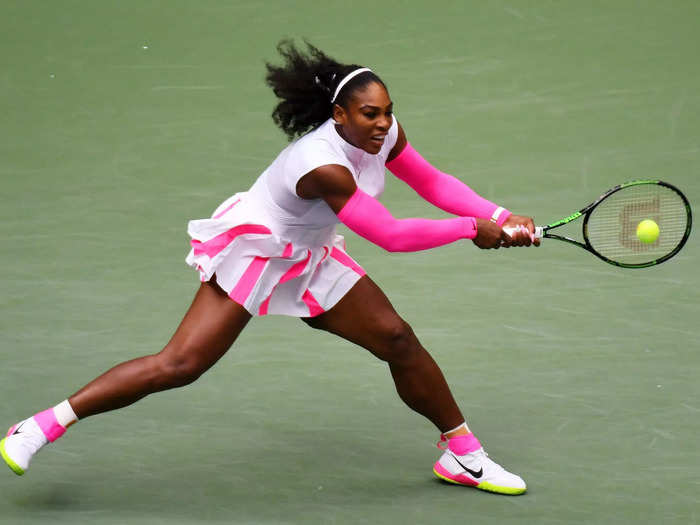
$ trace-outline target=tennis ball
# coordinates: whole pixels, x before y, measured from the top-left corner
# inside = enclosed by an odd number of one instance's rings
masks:
[[[643,220],[637,225],[636,234],[638,238],[642,243],[649,244],[654,243],[658,238],[660,231],[658,224],[654,221],[650,219]]]

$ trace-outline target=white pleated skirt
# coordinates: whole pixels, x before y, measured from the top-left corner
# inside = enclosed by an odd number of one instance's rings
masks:
[[[234,195],[219,205],[210,218],[190,221],[188,227],[192,248],[186,258],[186,263],[198,270],[202,282],[209,281],[215,274],[217,283],[230,297],[254,316],[273,314],[301,317],[313,317],[331,309],[366,272],[346,253],[343,237],[336,234],[334,227],[324,229],[320,235],[289,235],[290,229],[281,228],[261,211],[261,207],[244,192]]]

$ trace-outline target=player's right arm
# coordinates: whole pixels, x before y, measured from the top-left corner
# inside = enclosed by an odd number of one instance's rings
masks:
[[[356,233],[390,252],[405,252],[425,250],[463,239],[472,239],[479,248],[496,248],[510,245],[511,239],[499,226],[487,220],[470,217],[460,217],[437,220],[415,218],[405,219],[397,219],[376,199],[359,189],[348,169],[339,165],[326,165],[317,168],[303,176],[296,185],[297,196],[306,199],[322,198],[343,223]]]
[[[407,184],[428,202],[445,211],[460,216],[472,216],[493,221],[501,227],[509,226],[515,232],[511,245],[530,246],[534,232],[534,223],[531,218],[516,215],[479,195],[461,180],[434,167],[411,146],[401,125],[398,123],[398,134],[396,142],[387,159],[386,167],[398,178]],[[530,235],[520,232],[517,226],[524,226]]]

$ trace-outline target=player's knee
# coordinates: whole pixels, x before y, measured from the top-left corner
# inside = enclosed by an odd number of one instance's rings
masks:
[[[413,358],[420,348],[420,345],[411,327],[399,317],[398,319],[386,324],[383,328],[384,351],[380,357],[384,360],[391,363],[398,363],[405,362]]]
[[[175,388],[187,385],[193,382],[200,377],[206,368],[202,366],[196,356],[197,352],[179,351],[171,351],[167,348],[156,357],[159,357],[158,370],[158,381],[163,389]]]

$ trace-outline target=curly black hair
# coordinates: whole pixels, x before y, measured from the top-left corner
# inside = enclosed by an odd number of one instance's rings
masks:
[[[266,81],[280,101],[274,109],[272,115],[274,122],[291,140],[317,127],[331,117],[334,103],[347,108],[347,103],[354,92],[363,89],[372,82],[377,82],[386,87],[384,83],[377,75],[370,71],[359,74],[353,78],[344,86],[333,104],[331,99],[339,83],[346,75],[363,66],[341,64],[305,40],[307,48],[306,52],[299,50],[291,40],[285,39],[278,43],[277,49],[285,63],[279,67],[266,62],[267,73]]]

